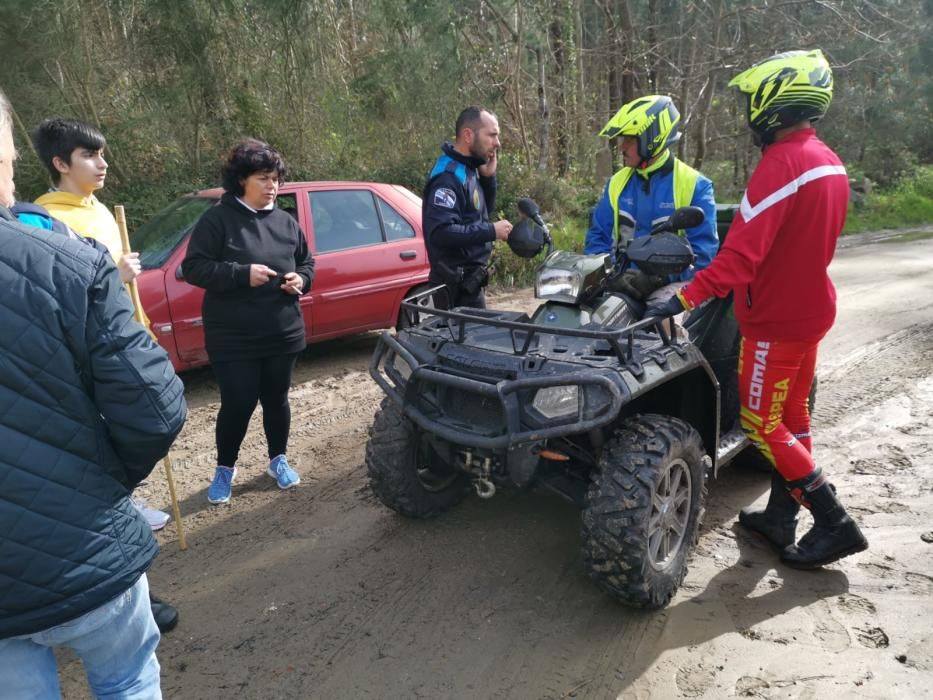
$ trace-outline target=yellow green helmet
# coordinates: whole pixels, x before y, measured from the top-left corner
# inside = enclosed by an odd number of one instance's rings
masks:
[[[729,83],[729,87],[735,87],[747,97],[747,117],[749,126],[759,137],[763,143],[769,143],[778,129],[793,125],[805,120],[816,121],[824,115],[832,101],[833,79],[831,68],[819,49],[811,51],[791,51],[774,55],[734,77]]]
[[[620,135],[637,137],[639,154],[643,161],[650,160],[663,152],[666,148],[680,139],[680,115],[669,96],[651,95],[636,99],[622,106],[603,128],[599,135],[610,139]]]

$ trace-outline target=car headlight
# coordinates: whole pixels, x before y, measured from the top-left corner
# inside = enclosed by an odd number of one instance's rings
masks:
[[[544,267],[537,272],[535,287],[535,297],[542,299],[551,299],[575,304],[580,293],[583,280],[583,276],[577,271]]]
[[[540,414],[551,419],[576,414],[579,406],[579,387],[575,385],[563,385],[561,386],[548,387],[538,390],[533,400],[532,405]]]

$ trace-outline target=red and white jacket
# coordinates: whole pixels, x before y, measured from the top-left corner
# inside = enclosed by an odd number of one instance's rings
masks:
[[[814,128],[794,132],[765,148],[762,158],[749,181],[740,209],[729,230],[724,244],[710,265],[698,273],[680,293],[689,305],[696,306],[712,296],[724,297],[734,290],[734,308],[743,335],[752,339],[782,341],[817,341],[827,333],[835,319],[836,293],[827,271],[846,217],[849,194],[847,173],[839,157],[816,136]]]

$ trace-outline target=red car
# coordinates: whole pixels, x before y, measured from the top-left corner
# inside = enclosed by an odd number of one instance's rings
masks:
[[[401,299],[428,279],[429,267],[421,226],[421,199],[403,187],[386,184],[358,182],[296,182],[282,185],[276,204],[296,218],[306,236],[316,264],[312,290],[301,298],[308,343],[390,326],[397,323]],[[167,350],[176,370],[181,371],[207,364],[201,312],[204,291],[185,282],[181,270],[190,231],[202,212],[218,202],[223,190],[212,189],[179,198],[136,230],[131,237],[131,249],[140,253],[143,270],[137,281],[140,297],[159,343]]]

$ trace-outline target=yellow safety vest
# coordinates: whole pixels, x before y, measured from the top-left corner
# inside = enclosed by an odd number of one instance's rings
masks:
[[[690,205],[699,176],[699,172],[678,159],[674,157],[673,180],[674,202],[675,209]],[[608,194],[613,213],[613,240],[617,240],[618,234],[619,197],[635,171],[632,167],[623,167],[610,179]],[[685,232],[680,230],[679,234],[684,236]]]

